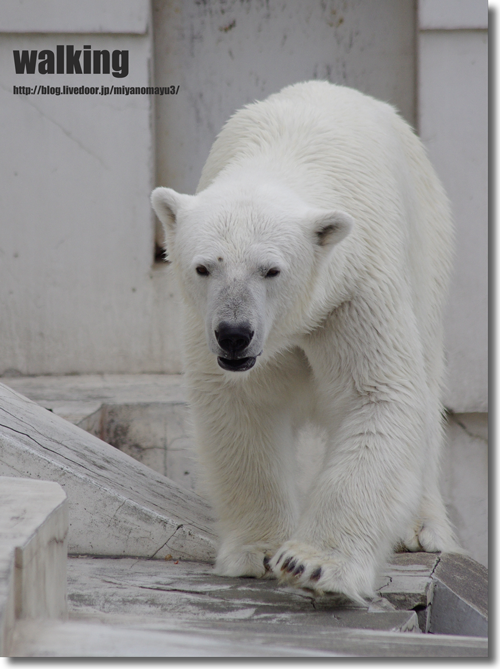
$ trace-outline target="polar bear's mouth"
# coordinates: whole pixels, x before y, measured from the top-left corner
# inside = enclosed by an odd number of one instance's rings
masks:
[[[248,357],[237,359],[229,359],[221,357],[217,357],[217,362],[221,368],[228,371],[246,371],[250,369],[254,366],[256,361],[256,357]]]

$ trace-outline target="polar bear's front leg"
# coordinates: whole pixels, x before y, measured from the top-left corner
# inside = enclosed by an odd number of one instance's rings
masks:
[[[213,391],[207,398],[207,405],[202,399],[192,405],[198,453],[205,486],[218,518],[217,526],[220,542],[215,568],[217,574],[231,577],[244,576],[260,577],[270,574],[269,560],[281,544],[290,537],[296,526],[298,515],[298,498],[295,490],[293,430],[289,407],[282,408],[276,402],[254,405],[248,396],[240,397],[237,389],[215,398]],[[214,406],[218,406],[220,410],[214,413]]]
[[[319,591],[340,592],[357,601],[373,595],[373,586],[377,570],[390,553],[401,531],[411,517],[420,495],[420,463],[412,444],[418,425],[408,426],[408,412],[412,412],[412,408],[385,401],[372,400],[354,410],[345,418],[320,476],[314,486],[304,513],[291,539],[282,545],[270,562],[276,576],[282,580]]]
[[[391,324],[374,322],[375,309],[362,309],[359,304],[351,303],[337,311],[330,322],[308,342],[306,351],[323,399],[322,416],[329,425],[330,441],[322,471],[311,492],[306,508],[292,537],[278,551],[270,563],[275,575],[285,581],[320,591],[340,592],[356,600],[372,594],[377,571],[413,518],[421,498],[426,436],[425,423],[426,387],[418,339],[411,331],[411,315]]]

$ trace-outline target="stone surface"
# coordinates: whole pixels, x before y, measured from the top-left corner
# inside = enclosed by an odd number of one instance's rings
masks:
[[[214,575],[211,565],[187,561],[148,561],[123,558],[118,560],[82,558],[72,558],[69,562],[68,580],[69,598],[72,619],[111,623],[132,621],[136,624],[147,619],[149,627],[155,621],[167,621],[185,628],[209,629],[215,623],[242,621],[251,628],[255,624],[300,627],[350,628],[410,632],[419,632],[416,614],[412,611],[396,611],[390,606],[385,608],[379,603],[370,608],[360,607],[339,596],[331,595],[315,596],[309,591],[279,586],[275,579],[225,578]]]
[[[281,587],[273,580],[229,579],[214,576],[209,566],[195,562],[146,560],[70,558],[68,568],[70,622],[63,625],[17,625],[14,656],[61,657],[124,657],[150,656],[165,657],[353,656],[360,657],[487,657],[487,639],[413,633],[418,631],[414,611],[395,611],[379,604],[372,610],[352,605],[342,598],[333,596],[314,597],[310,592]],[[423,566],[417,557],[416,566]]]
[[[189,418],[186,403],[178,400],[167,402],[162,401],[119,404],[104,404],[99,411],[99,427],[97,436],[156,471],[168,477],[187,488],[194,490],[196,485],[195,464],[192,439],[189,434],[188,425]],[[84,427],[82,421],[79,426]]]
[[[472,636],[488,637],[488,571],[481,565],[464,555],[450,554],[443,554],[432,576],[436,583],[436,592],[431,614],[430,627],[430,632],[461,634]]]
[[[64,416],[74,413],[83,417],[90,414],[103,404],[119,405],[158,402],[186,402],[182,375],[171,374],[85,374],[79,375],[18,376],[2,379],[2,382],[57,414]]]
[[[488,3],[475,0],[439,0],[439,3],[432,0],[419,0],[418,5],[418,10],[419,26],[421,30],[425,30],[488,29]]]
[[[1,163],[4,176],[0,183],[0,199],[7,216],[0,230],[2,261],[0,269],[0,298],[3,316],[0,322],[0,373],[39,373],[179,371],[179,340],[168,283],[163,271],[154,271],[154,221],[149,201],[155,174],[153,125],[154,95],[117,93],[117,87],[151,87],[153,38],[149,0],[92,0],[87,7],[75,1],[50,0],[42,10],[37,2],[9,2],[1,7],[0,52],[1,71],[0,108],[1,125],[9,128],[2,150]],[[73,45],[78,52],[87,44],[96,50],[128,52],[129,74],[122,79],[111,74],[15,74],[13,50],[55,50],[56,44]],[[63,86],[94,88],[94,94],[48,94],[49,87],[63,92]],[[31,86],[32,95],[13,94],[13,86]],[[115,91],[109,95],[99,94],[102,85]]]
[[[77,623],[72,622],[61,625],[45,623],[23,623],[16,628],[13,657],[151,657],[305,657],[324,657],[338,654],[297,648],[293,646],[289,648],[279,643],[272,645],[264,643],[257,646],[239,639],[233,640],[232,636],[212,633],[205,635],[197,634],[186,630],[177,632],[173,631],[154,632],[150,630]]]
[[[62,624],[21,623],[16,630],[16,640],[13,657],[323,657],[372,657],[443,658],[488,657],[488,645],[485,639],[468,638],[453,636],[420,635],[345,629],[290,629],[286,635],[278,625],[277,629],[267,626],[250,634],[238,624],[228,624],[226,629],[212,628],[209,633],[204,634],[190,630],[170,630],[166,624],[162,631],[152,631],[146,628],[108,626],[71,622]]]
[[[57,481],[67,491],[70,515],[69,547],[70,553],[87,553],[101,555],[131,555],[161,558],[169,552],[179,557],[205,560],[212,560],[215,554],[215,538],[210,528],[211,520],[209,507],[200,497],[160,475],[121,452],[8,388],[0,384],[0,447],[2,452],[0,474]]]
[[[45,481],[35,481],[0,476],[0,655],[9,654],[16,620],[32,618],[65,618],[67,614],[66,583],[66,564],[68,521],[68,512],[66,495],[59,484]]]
[[[439,561],[439,554],[421,553],[401,553],[392,556],[390,565],[384,570],[384,577],[388,580],[383,585],[379,584],[378,592],[398,609],[413,610],[417,613],[420,630],[425,633],[429,632],[431,613],[435,584],[432,577],[435,568]]]
[[[21,3],[16,0],[3,0],[0,7],[0,22],[3,32],[21,33],[25,32],[36,33],[112,33],[143,34],[147,32],[149,20],[149,9],[147,0],[129,0],[125,3],[121,0],[89,0],[84,6],[77,0],[46,0],[43,7],[35,0],[25,0]]]

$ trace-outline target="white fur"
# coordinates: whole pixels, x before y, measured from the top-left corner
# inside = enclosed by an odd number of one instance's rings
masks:
[[[411,550],[457,550],[438,488],[439,455],[442,437],[440,396],[442,372],[441,313],[450,266],[452,231],[446,197],[417,137],[391,107],[350,89],[321,82],[300,83],[236,113],[223,128],[210,153],[195,197],[158,187],[152,195],[153,206],[166,228],[168,253],[183,295],[186,371],[200,460],[219,521],[221,544],[215,568],[227,576],[264,576],[266,555],[275,575],[296,585],[343,593],[355,599],[371,595],[378,567],[400,540]],[[297,496],[294,445],[299,428],[311,419],[327,430],[328,442],[323,466],[301,513]],[[222,351],[215,333],[221,322],[247,323],[254,334],[245,355],[257,358],[253,368],[244,372],[224,371],[216,362]],[[209,276],[198,275],[196,267],[208,270]],[[270,267],[281,274],[266,278]]]

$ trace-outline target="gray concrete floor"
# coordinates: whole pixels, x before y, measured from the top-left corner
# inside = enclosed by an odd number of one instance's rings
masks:
[[[187,657],[328,657],[341,656],[372,657],[454,657],[487,656],[487,639],[425,634],[418,627],[425,623],[410,606],[421,610],[431,597],[429,576],[438,560],[437,555],[399,555],[380,580],[379,589],[386,594],[364,609],[336,595],[314,596],[311,592],[280,586],[275,580],[229,579],[214,575],[211,565],[187,561],[74,557],[68,560],[69,622],[35,625],[30,621],[18,626],[13,656],[64,657]]]

